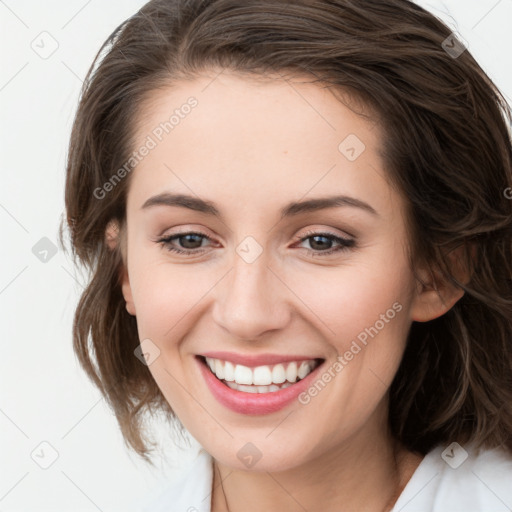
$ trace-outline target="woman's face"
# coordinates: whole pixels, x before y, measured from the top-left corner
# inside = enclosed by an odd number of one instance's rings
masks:
[[[122,284],[128,310],[136,315],[139,335],[154,379],[184,426],[217,460],[233,468],[246,469],[257,459],[256,470],[278,471],[290,468],[327,453],[336,454],[350,446],[374,446],[380,436],[386,436],[387,392],[399,364],[416,305],[416,286],[408,262],[403,200],[387,182],[380,153],[382,138],[379,126],[361,118],[321,86],[277,79],[256,81],[226,71],[218,76],[206,76],[155,92],[145,106],[138,123],[136,148],[141,159],[132,174],[127,203],[127,273]],[[257,393],[232,389],[211,373],[200,356],[207,354],[223,362],[212,362],[220,377],[228,377],[230,361],[237,380],[249,379],[283,381],[283,375],[295,381],[293,361],[324,360],[305,379],[276,392],[262,386]],[[327,206],[320,201],[338,198]],[[171,195],[184,196],[174,203]]]

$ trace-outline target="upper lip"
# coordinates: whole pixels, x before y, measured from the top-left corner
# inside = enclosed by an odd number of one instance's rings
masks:
[[[311,356],[283,354],[272,354],[268,353],[258,354],[245,354],[223,351],[210,351],[199,355],[200,356],[223,360],[249,367],[254,367],[266,365],[272,365],[284,362],[323,359],[319,357]]]

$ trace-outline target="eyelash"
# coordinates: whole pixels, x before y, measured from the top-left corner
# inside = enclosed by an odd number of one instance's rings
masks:
[[[310,249],[305,249],[311,254],[324,256],[347,250],[355,246],[355,240],[338,236],[328,232],[320,232],[310,231],[301,236],[296,238],[297,241],[302,242],[314,237],[323,237],[338,243],[338,247],[322,251]],[[172,241],[188,235],[195,235],[203,238],[212,241],[211,237],[199,232],[184,232],[162,238],[156,241],[159,243],[170,252],[192,256],[203,253],[204,249],[199,248],[195,249],[181,249],[171,245]]]

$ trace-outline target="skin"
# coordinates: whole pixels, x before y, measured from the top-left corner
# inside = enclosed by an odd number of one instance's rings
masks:
[[[463,294],[437,281],[438,295],[425,268],[415,269],[426,282],[421,286],[415,279],[409,264],[404,200],[388,182],[380,150],[384,139],[379,125],[360,116],[338,100],[328,89],[297,79],[286,81],[280,76],[256,80],[224,70],[152,92],[137,121],[137,142],[142,143],[155,127],[192,95],[199,103],[133,170],[127,198],[126,265],[121,285],[129,313],[136,316],[140,340],[151,339],[161,352],[148,369],[184,426],[216,460],[212,512],[229,511],[389,510],[423,457],[407,451],[392,439],[387,426],[388,390],[399,365],[412,321],[426,321],[444,314]],[[224,350],[248,354],[269,352],[324,357],[327,368],[346,352],[357,335],[372,325],[397,302],[403,307],[307,406],[296,401],[280,411],[268,415],[248,416],[233,412],[216,401],[199,372],[194,356],[209,350]],[[341,194],[369,203],[377,214],[352,206],[335,207],[281,219],[279,210],[289,202]],[[163,192],[188,194],[213,202],[222,214],[222,219],[182,207],[162,205],[141,209],[147,199]],[[170,244],[183,249],[201,247],[205,252],[190,256],[173,253],[156,240],[164,236],[196,230],[211,238],[176,239]],[[356,240],[354,246],[326,256],[322,252],[339,245],[334,240],[305,238],[308,230]],[[261,246],[262,254],[250,264],[238,255],[235,248],[249,235]],[[365,144],[365,150],[352,162],[337,147],[351,133]],[[236,454],[249,441],[263,454],[257,464],[249,470]]]

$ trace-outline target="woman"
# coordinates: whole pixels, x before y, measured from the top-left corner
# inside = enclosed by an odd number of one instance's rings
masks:
[[[456,36],[428,12],[406,0],[315,1],[152,0],[114,32],[103,47],[86,80],[71,139],[66,186],[66,209],[74,255],[93,272],[76,310],[73,341],[81,363],[112,406],[128,444],[149,461],[149,440],[144,430],[144,412],[164,411],[172,422],[189,432],[203,447],[188,475],[159,499],[150,510],[251,511],[508,510],[512,505],[512,203],[506,194],[512,185],[510,110],[502,96]]]

